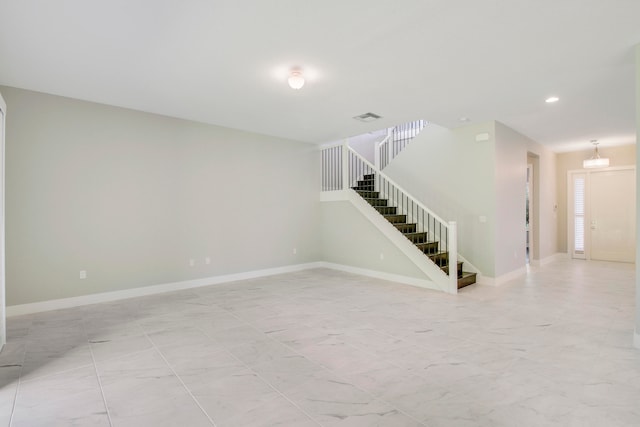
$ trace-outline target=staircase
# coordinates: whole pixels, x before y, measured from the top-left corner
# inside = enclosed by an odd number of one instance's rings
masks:
[[[373,207],[402,234],[408,239],[446,274],[449,274],[448,256],[448,252],[441,250],[439,241],[429,238],[429,234],[436,235],[427,231],[418,231],[418,223],[407,223],[407,214],[400,214],[397,206],[389,206],[389,199],[381,198],[380,192],[375,190],[376,184],[376,177],[375,173],[363,174],[361,179],[357,179],[357,185],[352,187],[359,195]],[[457,285],[459,289],[475,283],[477,274],[463,271],[463,262],[457,262]]]

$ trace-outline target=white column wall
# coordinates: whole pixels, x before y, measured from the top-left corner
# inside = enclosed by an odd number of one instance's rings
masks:
[[[0,352],[6,342],[6,302],[5,257],[5,205],[4,201],[5,187],[5,131],[6,109],[6,103],[0,93]]]
[[[637,348],[640,348],[640,246],[638,243],[640,240],[636,237],[636,306],[636,321],[634,339],[634,343]],[[636,119],[637,127],[636,140],[640,132],[640,44],[636,46]],[[637,180],[636,191],[637,191],[636,198],[636,215],[637,225],[636,230],[640,230],[640,172],[635,175]],[[636,151],[636,163],[640,166],[640,151]]]

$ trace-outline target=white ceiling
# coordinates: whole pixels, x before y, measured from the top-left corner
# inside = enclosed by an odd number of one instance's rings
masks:
[[[461,126],[460,117],[469,117],[472,123],[496,119],[557,151],[589,147],[588,140],[599,139],[604,145],[635,142],[635,73],[634,46],[640,42],[640,0],[329,0],[319,1],[289,0],[0,0],[0,84],[7,85],[314,143],[322,143],[419,118],[449,127]],[[289,68],[302,67],[308,83],[297,92],[285,84]],[[368,112],[380,114],[384,119],[367,125],[351,117]],[[543,101],[548,95],[559,95],[560,102],[550,105]]]

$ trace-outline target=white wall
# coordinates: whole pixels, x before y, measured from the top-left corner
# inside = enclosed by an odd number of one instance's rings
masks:
[[[634,339],[634,343],[636,347],[640,348],[640,244],[639,246],[640,239],[636,239],[637,250],[636,251],[636,322]],[[636,137],[640,136],[640,44],[636,46],[636,116],[637,130]],[[638,181],[636,187],[637,194],[636,199],[637,206],[636,207],[637,225],[636,230],[640,230],[640,174],[636,172],[636,178]],[[640,158],[637,152],[636,157],[637,164],[640,164]]]
[[[557,184],[558,176],[556,170],[557,155],[550,150],[545,148],[538,144],[529,144],[528,148],[530,152],[534,152],[538,154],[540,167],[537,176],[536,181],[538,196],[538,205],[539,223],[537,229],[539,259],[543,260],[559,252],[558,241],[558,222],[559,216],[558,209],[559,197],[557,191]]]
[[[5,214],[4,210],[5,206],[4,198],[5,192],[5,132],[6,102],[0,93],[0,352],[6,342],[6,328],[5,273],[5,220],[4,222]]]
[[[532,260],[542,260],[556,254],[558,250],[557,243],[558,214],[557,209],[557,194],[556,153],[531,139],[498,122],[496,123],[498,146],[497,154],[500,158],[498,162],[502,171],[498,192],[499,196],[498,209],[502,209],[502,217],[504,221],[510,221],[510,226],[515,239],[510,243],[518,245],[512,249],[517,250],[518,254],[523,253],[526,245],[526,234],[522,232],[525,226],[526,180],[526,166],[530,161],[534,166],[534,190],[533,199],[535,212],[530,217],[533,227],[533,238],[536,242],[535,249],[531,255]],[[511,255],[512,260],[511,268],[523,267],[525,260],[513,257],[513,251]],[[498,239],[504,238],[505,234],[498,230]],[[505,252],[503,256],[505,261],[509,254]],[[514,242],[521,237],[525,240]]]
[[[349,146],[371,163],[375,165],[375,146],[387,136],[387,129],[383,129],[376,131],[348,138]]]
[[[1,88],[11,113],[7,120],[7,303],[14,305],[303,263],[320,259],[319,230],[318,174],[319,154],[315,146],[301,143],[134,111],[11,88]],[[79,270],[87,270],[88,278],[80,281]],[[188,266],[188,259],[195,259],[195,267]],[[205,264],[205,257],[210,257],[212,264]]]
[[[430,279],[421,271],[389,240],[348,201],[337,201],[321,203],[322,227],[321,237],[322,249],[322,257],[324,261],[370,270],[425,280]]]
[[[458,221],[459,253],[478,268],[484,277],[498,278],[520,270],[525,266],[526,244],[525,214],[526,198],[526,173],[528,152],[534,154],[538,160],[540,180],[538,184],[540,211],[538,229],[541,250],[538,256],[545,257],[557,252],[557,223],[553,209],[556,197],[555,154],[523,135],[498,122],[488,122],[449,130],[430,123],[385,170],[388,175],[445,220]],[[488,140],[476,141],[476,135],[488,133]]]
[[[484,276],[495,277],[495,254],[496,207],[495,174],[496,161],[495,150],[495,126],[493,121],[482,124],[467,126],[451,130],[432,124],[424,128],[421,132],[385,169],[385,173],[439,216],[448,221],[457,221],[458,229],[458,252],[477,267]],[[476,142],[475,138],[478,133],[489,133],[489,141]],[[485,217],[487,222],[481,222],[479,217]]]
[[[527,144],[530,140],[502,123],[496,122],[495,127],[496,156],[495,171],[496,213],[495,278],[524,267],[526,263],[526,200]]]

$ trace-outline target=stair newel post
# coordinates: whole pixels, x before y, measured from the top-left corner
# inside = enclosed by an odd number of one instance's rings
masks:
[[[455,221],[450,221],[448,224],[448,243],[447,241],[448,251],[449,289],[449,293],[456,294],[458,289],[458,272],[457,249],[457,225]]]
[[[345,191],[350,188],[349,177],[349,153],[348,146],[349,148],[348,138],[345,138],[342,147],[342,189]]]

